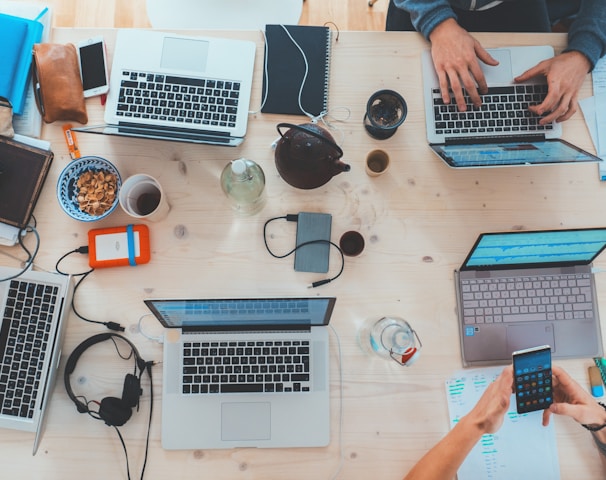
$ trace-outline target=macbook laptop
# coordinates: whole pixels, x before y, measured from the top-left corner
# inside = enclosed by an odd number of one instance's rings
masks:
[[[3,317],[0,332],[0,427],[35,432],[33,452],[35,454],[39,444],[44,418],[53,388],[60,359],[63,337],[73,290],[73,285],[70,277],[46,272],[28,271],[16,277],[21,270],[0,266],[0,299],[2,303]]]
[[[546,231],[523,231],[481,234],[460,269],[455,272],[455,281],[463,362],[465,366],[488,364],[511,363],[511,352],[539,345],[550,345],[554,358],[601,357],[603,350],[592,262],[606,247],[606,228]]]
[[[164,449],[201,449],[247,447],[302,447],[325,446],[330,442],[328,325],[336,300],[332,297],[306,298],[200,299],[151,299],[144,302],[167,330],[164,336],[162,443]]]
[[[247,127],[256,46],[254,42],[213,37],[186,36],[162,32],[137,29],[118,30],[110,76],[110,87],[105,109],[105,125],[73,128],[77,131],[220,145],[237,146],[243,141]]]
[[[482,96],[482,106],[474,107],[466,95],[467,110],[460,113],[452,95],[450,104],[445,104],[442,99],[430,51],[423,51],[422,58],[427,137],[431,148],[449,167],[458,168],[590,162],[598,162],[599,158],[559,138],[562,133],[562,124],[554,122],[543,126],[538,123],[540,118],[529,111],[527,106],[541,103],[547,92],[547,86],[543,77],[517,85],[513,79],[541,61],[554,56],[553,48],[549,46],[522,46],[488,50],[499,62],[499,66],[489,66],[480,62],[489,88],[488,93]]]

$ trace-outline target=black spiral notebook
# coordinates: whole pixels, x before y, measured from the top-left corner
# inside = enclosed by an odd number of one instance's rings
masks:
[[[266,25],[265,31],[266,43],[266,71],[263,77],[263,98],[266,98],[260,111],[267,113],[302,115],[306,112],[316,117],[327,110],[331,42],[331,30],[324,26],[280,25]],[[296,44],[303,50],[307,63],[307,76],[305,76],[306,65],[304,57]],[[299,94],[301,90],[301,100],[299,105]]]

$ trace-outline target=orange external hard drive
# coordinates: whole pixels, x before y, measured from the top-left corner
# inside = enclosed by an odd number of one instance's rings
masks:
[[[147,226],[143,225],[129,225],[120,227],[93,229],[88,232],[89,250],[89,265],[93,268],[99,268],[121,266],[134,266],[149,262],[150,258],[150,253],[149,230]]]

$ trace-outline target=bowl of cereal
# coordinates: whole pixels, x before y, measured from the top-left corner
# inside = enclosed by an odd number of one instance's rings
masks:
[[[57,185],[57,196],[62,209],[71,217],[77,220],[88,222],[97,221],[109,215],[118,205],[118,192],[121,185],[121,177],[115,166],[107,160],[97,156],[86,156],[72,161],[64,168],[59,177]]]

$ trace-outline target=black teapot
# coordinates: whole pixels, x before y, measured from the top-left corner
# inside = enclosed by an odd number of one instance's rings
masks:
[[[281,123],[276,126],[280,137],[275,150],[275,163],[280,176],[288,183],[296,188],[311,189],[319,187],[325,184],[334,176],[340,173],[349,171],[351,167],[339,160],[343,155],[342,149],[337,145],[329,132],[316,124],[310,124],[297,125],[286,123]],[[282,133],[281,128],[290,128],[286,133]]]

